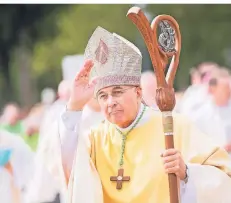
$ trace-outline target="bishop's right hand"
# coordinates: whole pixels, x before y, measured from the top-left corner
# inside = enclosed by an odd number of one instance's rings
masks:
[[[89,78],[90,72],[94,64],[93,64],[92,60],[87,60],[84,64],[80,71],[76,76],[72,85],[71,89],[71,93],[70,98],[67,104],[67,108],[68,110],[79,111],[83,109],[83,108],[93,96],[94,92],[94,90],[97,80],[95,79],[90,82]]]

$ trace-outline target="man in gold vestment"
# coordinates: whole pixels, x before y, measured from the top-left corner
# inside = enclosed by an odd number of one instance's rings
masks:
[[[208,137],[200,132],[185,118],[178,114],[174,114],[174,133],[175,149],[165,150],[161,113],[142,104],[142,91],[140,87],[141,67],[142,56],[138,48],[130,42],[115,33],[111,33],[98,26],[88,43],[85,53],[86,61],[82,69],[75,78],[70,99],[65,110],[62,114],[59,121],[60,136],[68,138],[74,132],[78,133],[79,126],[75,123],[82,115],[81,110],[93,95],[97,98],[105,118],[104,122],[89,131],[88,136],[79,133],[76,153],[71,175],[69,173],[68,197],[66,202],[71,203],[170,203],[167,173],[175,173],[179,181],[179,191],[181,202],[186,203],[216,203],[220,202],[231,203],[231,161],[226,151],[220,148]],[[67,143],[61,141],[61,150],[65,149]],[[97,76],[97,80],[91,80],[89,76]]]

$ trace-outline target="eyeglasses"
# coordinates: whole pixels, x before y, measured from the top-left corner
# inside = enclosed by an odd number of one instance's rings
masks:
[[[134,88],[137,88],[133,86],[134,87],[123,88],[123,89],[121,88],[120,90],[120,88],[112,90],[112,92],[110,93],[101,92],[103,93],[100,92],[99,95],[98,93],[96,97],[99,102],[105,102],[108,98],[109,95],[114,98],[120,98],[123,94],[127,92],[127,90]]]

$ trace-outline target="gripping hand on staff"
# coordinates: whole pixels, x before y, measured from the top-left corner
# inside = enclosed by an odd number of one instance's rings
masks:
[[[180,152],[176,149],[166,149],[161,155],[163,161],[164,167],[165,172],[168,173],[175,173],[178,177],[181,180],[185,180],[187,176],[186,171],[187,168],[185,163]]]
[[[87,60],[84,64],[80,71],[76,76],[72,85],[71,89],[71,93],[70,98],[67,105],[67,109],[70,110],[77,111],[82,110],[82,109],[87,102],[93,97],[94,91],[95,86],[97,81],[96,79],[90,82],[89,78],[90,72],[94,64],[93,64],[92,60]]]

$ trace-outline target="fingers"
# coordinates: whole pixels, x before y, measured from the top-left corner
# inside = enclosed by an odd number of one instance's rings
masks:
[[[175,174],[181,179],[179,180],[183,180],[187,177],[186,168],[186,164],[183,168],[183,165],[182,167],[178,164],[172,167],[168,167],[164,169],[165,171],[165,173],[170,174]]]
[[[179,166],[179,161],[177,160],[175,160],[164,164],[164,168],[166,169]]]
[[[167,149],[169,150],[165,150],[161,155],[166,172],[170,169],[171,172],[172,170],[172,169],[176,167],[178,168],[180,163],[180,161],[179,161],[181,157],[181,156],[178,150],[174,149]]]
[[[85,61],[84,65],[81,69],[79,73],[78,72],[75,78],[75,80],[78,80],[82,78],[86,78],[88,79],[90,72],[94,64],[92,60],[89,60]]]
[[[165,169],[165,172],[168,173],[175,173],[177,175],[179,172],[179,168],[180,170],[179,166],[175,166],[170,168]]]
[[[180,162],[178,159],[167,163],[164,163],[164,169],[166,173],[177,173],[175,174],[179,173],[180,169]]]
[[[179,151],[175,149],[166,149],[161,155],[164,167],[165,172],[168,173],[175,173],[182,181],[185,177],[186,166],[181,155],[180,151]]]
[[[177,160],[179,157],[180,159],[180,154],[179,153],[165,157],[161,158],[163,159],[163,163],[167,163]]]

